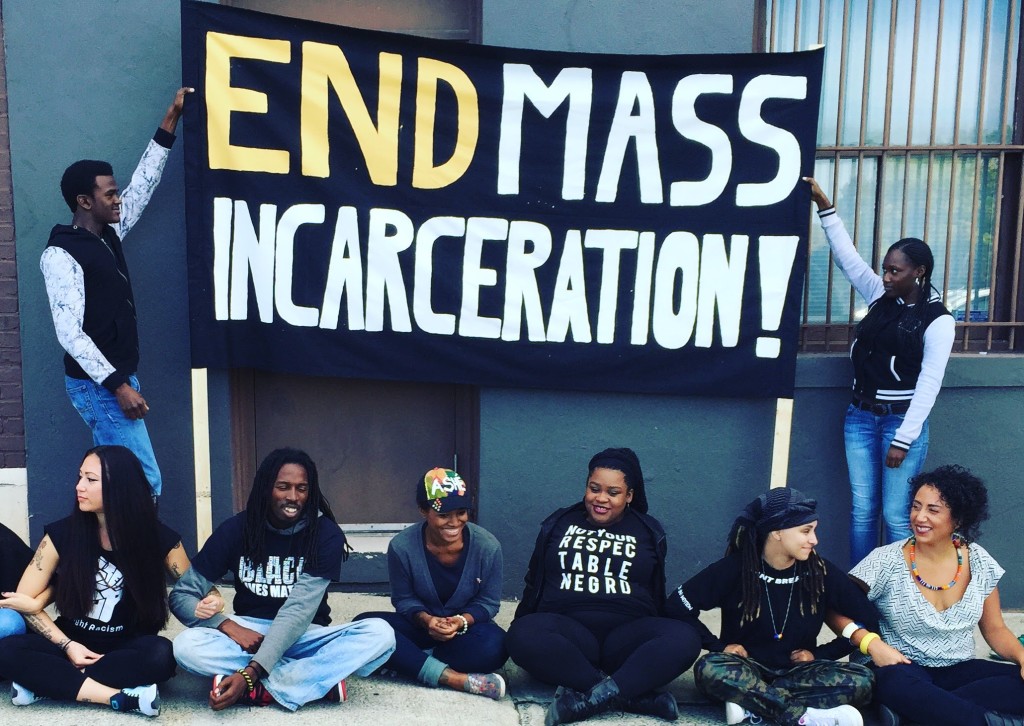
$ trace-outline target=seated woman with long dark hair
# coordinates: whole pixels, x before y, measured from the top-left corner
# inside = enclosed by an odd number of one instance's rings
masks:
[[[524,593],[506,640],[512,660],[537,679],[560,686],[547,713],[547,726],[583,720],[602,712],[618,708],[675,721],[679,710],[672,694],[654,690],[666,685],[690,667],[700,652],[700,636],[691,626],[662,616],[665,600],[665,574],[666,538],[662,525],[648,513],[643,474],[636,454],[628,448],[609,448],[590,459],[582,501],[555,512],[544,520],[530,561]]]
[[[873,662],[877,697],[886,726],[900,723],[900,719],[932,726],[989,726],[1024,723],[1024,648],[1003,621],[997,585],[1005,570],[976,542],[981,524],[988,516],[988,496],[984,482],[963,467],[952,465],[921,474],[911,480],[910,518],[913,534],[908,540],[876,548],[849,573],[862,585],[880,613],[880,630],[856,629],[851,638]],[[975,658],[975,626],[995,652],[1013,663],[1000,663]],[[851,627],[847,618],[836,618],[832,628]]]
[[[761,717],[782,724],[824,724],[840,726],[863,724],[863,718],[854,706],[866,705],[872,697],[872,674],[864,665],[834,661],[847,655],[853,649],[846,637],[818,647],[817,640],[828,611],[838,611],[871,628],[878,626],[875,610],[842,569],[816,554],[817,503],[791,488],[772,489],[748,504],[732,525],[725,556],[687,581],[668,597],[667,613],[703,629],[697,618],[701,611],[721,608],[721,635],[717,638],[706,632],[705,647],[710,651],[694,665],[695,685],[708,698],[725,703],[726,723],[735,724]]]
[[[75,505],[70,516],[47,525],[42,539],[16,590],[0,601],[0,606],[20,611],[33,632],[6,638],[0,648],[0,675],[13,681],[13,704],[23,706],[45,697],[107,705],[115,711],[159,715],[158,684],[174,675],[175,663],[170,641],[157,635],[168,619],[165,570],[177,579],[190,567],[178,534],[158,521],[148,481],[136,456],[122,446],[99,446],[88,450],[80,467]],[[218,594],[202,600],[196,615],[207,618],[224,605]],[[51,587],[59,616],[54,622],[44,610]]]
[[[392,539],[387,553],[392,602],[397,612],[373,612],[360,614],[356,619],[381,618],[395,629],[396,650],[384,666],[432,687],[442,686],[499,700],[505,693],[505,682],[496,672],[506,661],[505,632],[492,620],[499,611],[502,585],[502,556],[500,544],[488,531],[468,521],[472,495],[457,472],[437,467],[416,482],[416,499],[424,523],[410,526]]]

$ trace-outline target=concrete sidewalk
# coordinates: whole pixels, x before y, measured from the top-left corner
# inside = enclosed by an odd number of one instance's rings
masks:
[[[162,712],[159,718],[151,721],[142,716],[114,714],[109,708],[70,703],[43,701],[28,707],[15,707],[5,693],[0,699],[0,724],[24,726],[52,726],[148,722],[168,725],[247,724],[259,721],[260,726],[321,726],[328,720],[332,726],[394,726],[417,725],[470,726],[541,726],[554,689],[535,681],[509,660],[504,669],[509,693],[501,702],[444,689],[431,689],[403,680],[380,677],[348,679],[349,701],[343,704],[309,704],[293,714],[275,706],[260,709],[236,707],[215,714],[206,706],[210,680],[182,672],[161,688]],[[690,671],[672,683],[669,689],[679,701],[681,714],[678,724],[685,726],[710,726],[724,723],[722,706],[706,702],[695,690]],[[387,596],[331,593],[330,600],[334,622],[345,622],[360,612],[391,609]],[[663,720],[613,712],[594,719],[589,723],[624,724],[631,726],[665,726]],[[517,603],[504,602],[496,622],[507,628]],[[1006,613],[1008,623],[1015,634],[1024,631],[1024,613]],[[171,638],[183,628],[173,619],[164,634]],[[718,630],[717,612],[704,619],[714,632]],[[988,649],[978,635],[978,656],[987,657]],[[221,587],[230,603],[231,588]]]

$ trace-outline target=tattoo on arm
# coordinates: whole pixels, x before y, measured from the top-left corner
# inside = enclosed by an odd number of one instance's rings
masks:
[[[181,572],[179,567],[177,563],[172,563],[170,568],[175,579],[180,579],[183,573]]]
[[[36,632],[49,640],[53,643],[53,632],[46,621],[36,615],[24,615],[24,618],[29,626]]]
[[[46,546],[46,541],[44,538],[40,543],[37,549],[32,558],[32,563],[36,566],[37,570],[42,571],[43,569],[42,564],[43,554],[43,550]]]

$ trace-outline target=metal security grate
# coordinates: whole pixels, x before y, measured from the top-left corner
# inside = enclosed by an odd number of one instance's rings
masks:
[[[1019,0],[763,0],[763,49],[772,52],[800,50],[824,43],[825,62],[815,175],[838,208],[864,258],[877,269],[889,244],[904,236],[922,237],[930,244],[937,260],[933,280],[958,322],[957,349],[974,352],[1024,349],[1024,291],[1021,283],[1024,173],[1019,78],[1021,32]],[[802,352],[845,350],[856,322],[867,309],[832,263],[828,246],[812,213],[810,221],[811,244],[803,310]]]

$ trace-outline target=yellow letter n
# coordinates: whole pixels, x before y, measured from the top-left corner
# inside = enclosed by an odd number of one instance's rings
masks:
[[[372,182],[379,186],[395,186],[397,182],[398,156],[398,127],[402,73],[401,55],[386,53],[379,54],[379,79],[376,127],[373,122],[345,55],[338,46],[304,41],[301,89],[301,128],[302,172],[305,176],[326,177],[330,175],[329,157],[330,147],[329,132],[328,84],[333,88],[350,123],[366,163],[367,172]]]

